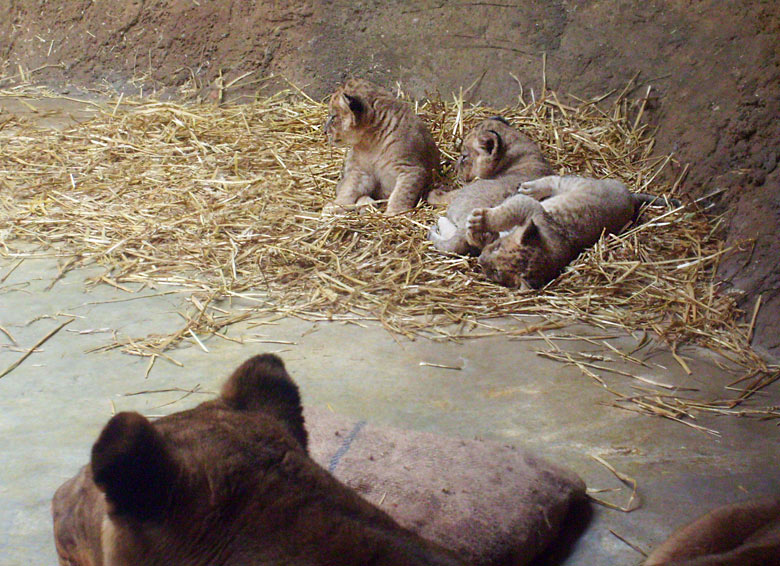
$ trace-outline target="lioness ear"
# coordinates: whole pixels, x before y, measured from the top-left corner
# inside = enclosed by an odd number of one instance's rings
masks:
[[[493,130],[488,130],[481,135],[479,139],[480,147],[488,154],[492,156],[497,155],[500,153],[502,146],[502,141],[500,135]]]
[[[351,112],[358,118],[365,110],[365,105],[361,99],[357,97],[344,93],[343,96]]]
[[[300,396],[298,388],[287,372],[281,359],[272,354],[264,354],[250,358],[237,368],[222,388],[222,398],[232,408],[242,411],[262,411],[274,416],[284,423],[295,439],[306,449],[308,439],[304,424]]]
[[[99,489],[105,493],[110,513],[143,521],[162,516],[169,502],[177,473],[177,467],[160,434],[144,416],[134,412],[121,412],[113,417],[106,425],[92,448],[91,461],[93,480]]]
[[[540,239],[540,235],[538,227],[533,220],[529,220],[528,224],[524,227],[520,238],[521,244],[525,245],[535,243]]]

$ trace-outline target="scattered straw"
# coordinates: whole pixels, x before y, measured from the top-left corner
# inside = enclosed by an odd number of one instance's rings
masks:
[[[501,326],[486,332],[471,332],[490,318],[538,315],[551,327],[576,320],[602,328],[654,333],[673,347],[690,342],[708,347],[747,370],[766,377],[771,372],[748,345],[752,326],[741,321],[733,298],[719,291],[713,272],[727,249],[715,235],[714,222],[695,205],[645,210],[639,224],[622,234],[605,237],[544,289],[529,293],[502,288],[484,279],[472,258],[442,256],[426,241],[426,230],[441,212],[423,203],[411,213],[390,218],[373,211],[322,218],[323,204],[332,199],[345,152],[328,146],[321,128],[327,108],[294,89],[239,106],[124,100],[107,101],[95,119],[63,131],[38,129],[20,118],[2,114],[0,127],[0,254],[21,259],[31,255],[14,245],[16,241],[54,247],[72,254],[60,272],[95,263],[105,270],[94,282],[128,290],[133,283],[154,288],[173,286],[190,290],[189,307],[181,312],[182,328],[168,336],[120,337],[106,346],[155,359],[182,340],[215,335],[228,339],[225,329],[238,321],[266,321],[290,315],[308,320],[377,321],[394,333],[443,341],[507,332]],[[460,95],[450,102],[434,97],[416,104],[447,158],[456,156],[461,133],[485,117],[501,114],[535,140],[559,172],[621,179],[636,191],[670,196],[679,189],[681,179],[665,185],[660,172],[672,161],[671,156],[653,157],[654,139],[641,118],[645,100],[632,103],[621,93],[608,108],[589,100],[563,104],[555,93],[546,89],[539,98],[500,110],[466,105]],[[659,412],[676,419],[688,414],[663,395],[643,396],[634,410]],[[568,360],[596,379],[601,379],[581,360]],[[0,96],[19,97],[20,90],[6,90]],[[39,90],[25,96],[54,96]],[[447,166],[444,179],[455,183]]]

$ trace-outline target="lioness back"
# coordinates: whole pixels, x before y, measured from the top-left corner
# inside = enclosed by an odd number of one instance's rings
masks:
[[[648,556],[642,566],[780,566],[780,497],[757,499],[724,506],[711,511],[688,525],[679,529]]]

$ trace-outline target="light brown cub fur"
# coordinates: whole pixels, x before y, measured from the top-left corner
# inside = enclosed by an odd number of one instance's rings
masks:
[[[467,237],[472,246],[483,247],[479,262],[490,279],[509,287],[538,288],[555,278],[565,266],[586,248],[594,244],[603,233],[618,233],[634,216],[639,203],[621,182],[609,179],[599,180],[581,177],[549,176],[523,183],[519,193],[493,208],[478,208],[472,211],[467,220]]]
[[[411,107],[380,88],[362,79],[350,79],[332,94],[329,106],[329,116],[324,128],[331,142],[349,146],[342,173],[342,177],[336,188],[336,199],[325,207],[325,212],[335,212],[352,207],[371,204],[376,199],[388,199],[386,215],[397,214],[412,209],[430,188],[434,171],[438,169],[440,162],[439,151],[425,123],[416,115]]]
[[[470,131],[463,140],[461,155],[456,165],[460,177],[468,184],[460,189],[447,192],[439,190],[432,191],[427,200],[433,204],[449,204],[446,217],[440,218],[438,224],[429,231],[429,238],[438,250],[450,253],[463,254],[473,250],[466,236],[466,220],[473,209],[496,206],[516,192],[520,183],[554,173],[536,145],[528,138],[498,116],[483,121]]]
[[[716,509],[677,531],[650,555],[643,566],[780,566],[780,497],[776,497],[733,504]]]
[[[461,563],[449,553],[397,524],[391,517],[336,480],[309,457],[299,392],[278,357],[267,354],[250,358],[233,373],[216,399],[151,422],[138,413],[122,412],[110,419],[92,448],[91,463],[57,490],[52,503],[55,540],[60,566],[328,566],[337,564],[344,566],[456,566]]]

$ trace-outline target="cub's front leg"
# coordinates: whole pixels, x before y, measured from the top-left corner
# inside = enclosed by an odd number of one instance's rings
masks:
[[[375,190],[378,184],[373,174],[364,170],[354,166],[350,167],[345,166],[345,171],[341,179],[336,188],[336,197],[334,201],[325,205],[323,212],[327,214],[341,212],[353,208],[357,204],[364,204],[366,201]]]
[[[560,176],[552,175],[521,183],[518,189],[518,194],[525,195],[535,200],[540,201],[556,195],[560,187],[560,182],[562,178]]]
[[[499,232],[506,231],[524,223],[527,218],[536,213],[543,212],[543,208],[539,202],[528,196],[520,194],[507,199],[500,205],[490,208],[477,208],[472,211],[466,221],[466,236],[470,244],[481,248],[495,240]]]

